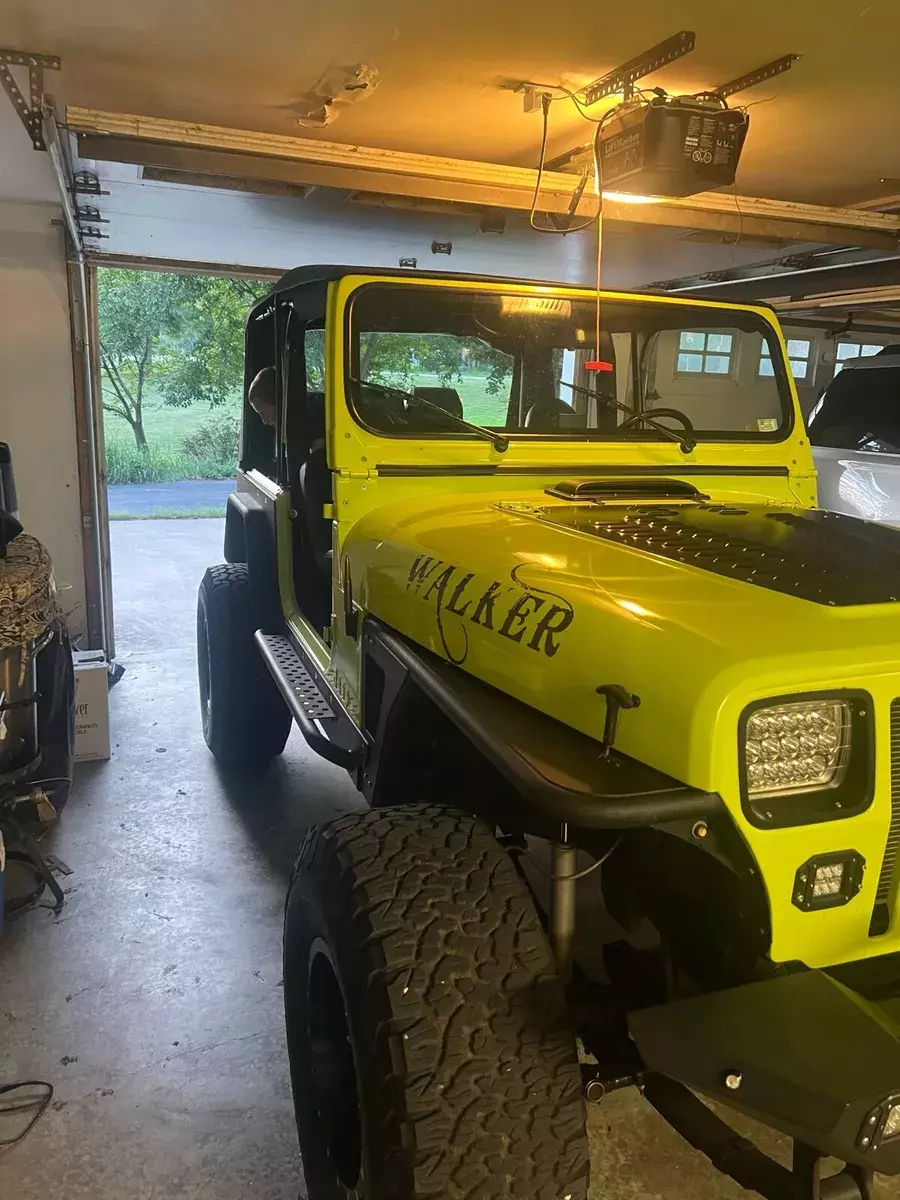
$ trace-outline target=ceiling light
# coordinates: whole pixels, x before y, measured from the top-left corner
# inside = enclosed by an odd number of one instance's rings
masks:
[[[662,198],[658,197],[633,194],[611,191],[603,191],[603,198],[616,203],[631,204],[639,205],[660,203]]]

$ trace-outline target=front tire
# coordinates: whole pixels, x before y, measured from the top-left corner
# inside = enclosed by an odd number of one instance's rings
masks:
[[[347,816],[308,833],[294,868],[285,915],[284,978],[287,1031],[295,1109],[309,1200],[509,1200],[584,1200],[587,1194],[588,1156],[579,1068],[561,983],[534,906],[512,863],[483,822],[441,807],[403,807]]]
[[[198,669],[203,736],[210,750],[224,767],[236,770],[262,770],[283,751],[292,723],[291,715],[255,645],[248,569],[245,564],[222,564],[208,568],[199,586],[197,619]]]

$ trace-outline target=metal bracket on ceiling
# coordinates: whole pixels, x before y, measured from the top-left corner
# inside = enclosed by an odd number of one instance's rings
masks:
[[[711,90],[710,95],[725,100],[735,94],[748,89],[790,70],[794,63],[802,56],[798,54],[787,54],[760,67]]]
[[[108,238],[99,226],[109,222],[95,205],[76,203],[79,195],[108,195],[100,188],[98,176],[90,172],[74,172],[69,150],[67,130],[59,124],[51,96],[44,96],[41,117],[41,133],[56,179],[63,210],[64,224],[72,244],[78,255],[83,255],[87,248],[84,242]]]
[[[608,96],[621,93],[628,99],[632,98],[635,83],[640,79],[688,54],[694,49],[696,36],[693,31],[683,30],[650,48],[584,88],[581,93],[584,105],[589,106]]]
[[[34,150],[46,150],[42,131],[43,72],[45,68],[59,70],[62,62],[59,57],[0,48],[0,81],[30,136]],[[11,71],[12,66],[28,67],[29,99],[25,98]]]
[[[98,226],[110,223],[109,219],[102,216],[98,208],[90,205],[80,205],[75,208],[75,216],[82,238],[91,240],[106,239],[109,235],[102,232]]]
[[[96,173],[88,171],[79,171],[74,173],[72,189],[73,193],[78,194],[98,196],[109,195],[109,191],[101,189],[99,177]]]
[[[684,30],[663,41],[582,89],[581,95],[584,104],[589,106],[606,97],[620,93],[628,100],[632,98],[638,80],[690,53],[695,48],[695,33]],[[802,55],[787,54],[702,94],[725,100],[732,95],[748,89],[788,71]]]

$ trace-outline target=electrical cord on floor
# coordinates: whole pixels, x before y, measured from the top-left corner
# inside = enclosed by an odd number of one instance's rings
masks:
[[[46,1111],[53,1098],[54,1090],[52,1083],[38,1080],[27,1080],[9,1084],[0,1084],[0,1125],[9,1116],[19,1116],[33,1112],[23,1129],[14,1136],[9,1138],[0,1135],[0,1151],[5,1151],[19,1144],[31,1131]],[[40,1090],[40,1095],[28,1094],[26,1089]],[[13,1094],[24,1091],[25,1095],[17,1097]]]

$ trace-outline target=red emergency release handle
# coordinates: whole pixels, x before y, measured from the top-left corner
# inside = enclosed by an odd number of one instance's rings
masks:
[[[584,361],[584,369],[588,371],[599,372],[614,372],[614,365],[610,362],[598,360]]]

